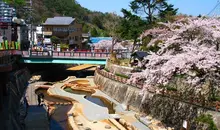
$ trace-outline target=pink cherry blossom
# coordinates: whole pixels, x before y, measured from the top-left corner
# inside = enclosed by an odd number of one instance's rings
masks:
[[[149,51],[150,55],[146,57],[142,62],[146,69],[139,73],[133,73],[129,81],[130,82],[137,82],[137,79],[145,79],[144,85],[144,89],[149,87],[153,87],[157,88],[157,86],[162,85],[167,85],[175,75],[187,75],[186,83],[193,86],[196,86],[201,83],[202,78],[203,79],[212,72],[218,70],[220,67],[220,20],[215,18],[184,18],[172,23],[160,23],[162,27],[146,30],[141,36],[141,38],[151,35],[152,38],[150,42],[147,46],[155,45],[155,42],[159,40],[159,44],[157,46],[161,48],[156,52],[150,52]],[[201,76],[198,76],[197,72],[199,70],[205,74]]]

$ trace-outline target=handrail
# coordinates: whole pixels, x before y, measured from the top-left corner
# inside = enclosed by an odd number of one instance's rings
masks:
[[[110,52],[94,52],[88,51],[88,52],[68,51],[61,52],[57,51],[36,51],[30,50],[28,53],[28,54],[23,53],[23,56],[36,57],[94,57],[105,58],[110,57]],[[120,53],[121,52],[117,53],[117,58],[123,58],[123,54],[127,53],[131,53],[129,52],[124,52]]]
[[[118,76],[115,75],[111,73],[103,71],[97,68],[96,71],[96,72],[105,77],[119,82],[126,83],[128,85],[130,85],[137,88],[142,89],[143,88],[143,84],[138,82],[134,84],[135,83],[128,83],[128,79]]]

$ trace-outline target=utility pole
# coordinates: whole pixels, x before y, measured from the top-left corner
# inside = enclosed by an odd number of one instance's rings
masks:
[[[29,34],[28,37],[29,35],[30,45],[31,49],[34,41],[33,38],[33,24],[32,9],[32,0],[26,0],[26,8],[25,6],[26,10],[27,12],[28,10],[28,22],[30,25],[29,31],[31,31],[27,34]]]

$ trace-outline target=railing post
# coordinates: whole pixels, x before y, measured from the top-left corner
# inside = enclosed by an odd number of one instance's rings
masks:
[[[65,51],[64,53],[64,58],[65,56]]]
[[[81,57],[81,52],[79,52],[79,57]]]
[[[29,53],[29,57],[33,56],[32,55],[32,50],[30,50]]]

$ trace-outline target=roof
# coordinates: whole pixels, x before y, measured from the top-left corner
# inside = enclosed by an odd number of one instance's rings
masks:
[[[70,25],[75,19],[76,18],[68,17],[55,17],[53,18],[47,18],[47,19],[44,24],[45,25]]]
[[[137,51],[135,52],[131,55],[131,56],[139,58],[141,58],[141,59],[147,56],[148,55],[150,55],[146,52],[142,51]]]

